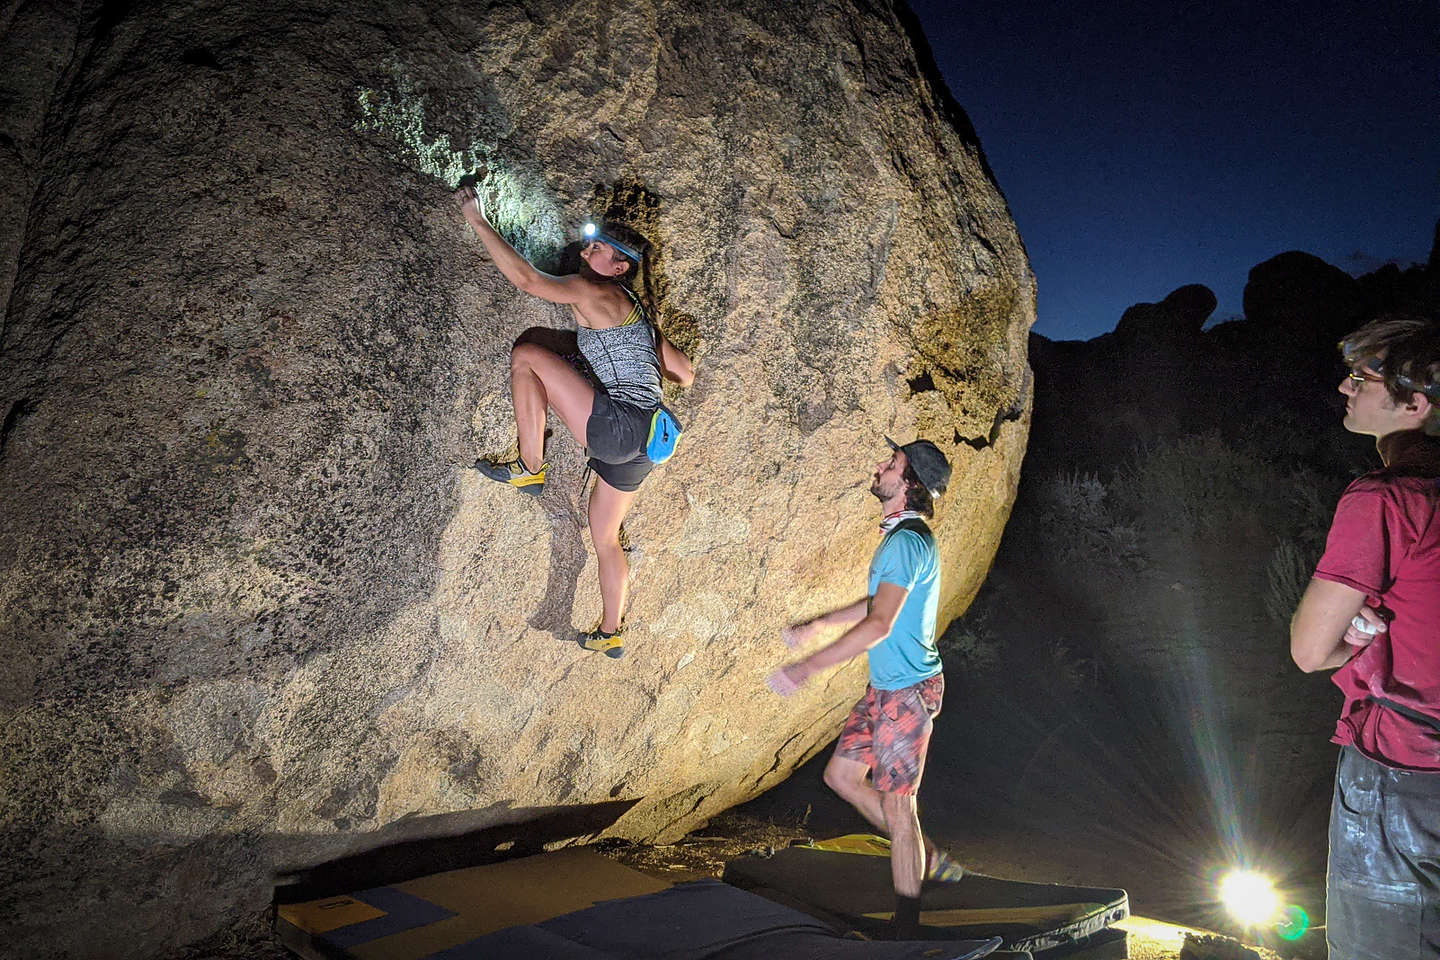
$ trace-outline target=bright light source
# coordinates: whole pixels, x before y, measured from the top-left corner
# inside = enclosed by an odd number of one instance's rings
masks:
[[[591,239],[595,237],[598,229],[595,223],[591,222],[586,222],[583,227],[583,234],[587,239]]]
[[[1271,880],[1255,872],[1237,870],[1227,874],[1221,879],[1219,887],[1220,899],[1230,914],[1245,927],[1267,926],[1275,922],[1280,906],[1280,901]]]

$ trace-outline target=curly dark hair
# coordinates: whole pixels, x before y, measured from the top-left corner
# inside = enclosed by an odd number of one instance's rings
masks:
[[[906,509],[915,511],[928,519],[933,519],[934,513],[934,505],[932,495],[915,473],[912,467],[907,463],[902,477],[906,482]]]

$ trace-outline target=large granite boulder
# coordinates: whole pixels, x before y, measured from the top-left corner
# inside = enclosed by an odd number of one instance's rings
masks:
[[[965,609],[988,567],[1012,500],[1030,418],[1026,333],[1034,314],[1034,281],[1005,201],[903,7],[848,2],[753,5],[748,11],[695,2],[298,3],[265,0],[243,5],[84,4],[10,20],[5,49],[25,52],[23,82],[5,80],[4,169],[24,171],[0,247],[13,283],[0,341],[0,845],[13,948],[31,956],[161,957],[267,905],[276,875],[387,844],[575,811],[576,832],[671,838],[779,781],[831,737],[864,679],[858,663],[784,702],[763,689],[763,675],[785,657],[780,626],[857,597],[876,532],[868,482],[885,434],[935,438],[956,465],[940,524],[947,618]],[[527,326],[567,324],[565,312],[516,293],[495,271],[453,207],[445,181],[479,172],[500,226],[529,256],[559,265],[574,225],[592,212],[625,217],[657,243],[654,283],[665,325],[699,360],[696,385],[673,401],[689,432],[679,455],[645,484],[627,526],[633,581],[627,660],[584,655],[571,640],[599,615],[594,562],[585,545],[583,456],[559,425],[550,443],[555,479],[534,502],[461,468],[513,442],[506,353]]]

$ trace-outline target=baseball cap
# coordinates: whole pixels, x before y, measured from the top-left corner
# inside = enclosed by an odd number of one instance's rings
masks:
[[[951,467],[946,457],[934,443],[921,439],[902,445],[887,436],[885,440],[892,449],[905,453],[909,467],[933,497],[937,497],[945,491],[951,476]]]

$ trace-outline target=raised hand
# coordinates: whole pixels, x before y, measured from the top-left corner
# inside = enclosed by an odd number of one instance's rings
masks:
[[[463,210],[467,204],[473,202],[477,213],[481,213],[483,216],[478,195],[474,188],[473,184],[465,184],[454,190],[452,196],[459,207]]]

